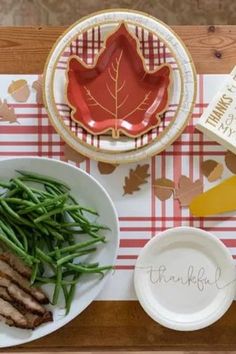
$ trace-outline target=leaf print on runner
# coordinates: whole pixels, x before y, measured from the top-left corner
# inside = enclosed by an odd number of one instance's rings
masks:
[[[83,155],[79,153],[73,149],[67,144],[65,144],[64,147],[64,155],[63,160],[69,162],[67,161],[72,161],[79,164],[86,160],[87,158]]]
[[[149,168],[149,164],[144,164],[146,165],[136,165],[138,166],[134,169],[130,169],[129,174],[129,175],[125,177],[125,181],[123,188],[124,192],[123,195],[129,194],[133,194],[135,192],[140,190],[141,185],[147,183],[147,179],[150,175],[148,172]]]
[[[126,26],[123,22],[106,40],[103,48],[98,55],[93,66],[86,65],[80,58],[73,56],[69,59],[68,64],[67,77],[68,81],[66,90],[69,104],[72,109],[71,118],[92,134],[99,134],[111,131],[113,138],[119,138],[121,133],[132,137],[136,137],[159,125],[160,121],[160,114],[166,109],[169,99],[169,91],[171,80],[171,67],[167,64],[163,64],[153,71],[147,71],[143,58],[139,49],[140,44],[135,36],[130,34]]]
[[[170,198],[173,194],[175,190],[175,185],[173,181],[169,179],[165,178],[159,178],[161,179],[156,179],[153,186],[154,188],[154,193],[155,195],[159,200],[164,201]]]
[[[16,114],[15,113],[14,108],[8,105],[6,100],[4,98],[3,103],[0,99],[0,122],[3,121],[5,121],[11,123],[18,123]]]
[[[112,164],[101,162],[99,160],[98,165],[98,169],[101,174],[106,175],[113,173],[118,165]]]
[[[194,181],[196,182],[192,182],[189,177],[182,175],[179,180],[178,187],[176,191],[175,198],[179,200],[181,206],[189,206],[194,197],[195,197],[200,194],[203,193],[203,183],[199,180]]]
[[[32,87],[35,91],[36,89],[36,102],[39,104],[43,104],[43,92],[42,88],[43,76],[41,75],[39,75],[38,80],[37,80],[33,82]]]

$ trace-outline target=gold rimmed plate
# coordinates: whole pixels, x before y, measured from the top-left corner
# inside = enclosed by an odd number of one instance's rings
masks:
[[[55,45],[48,59],[45,69],[44,92],[45,102],[51,121],[64,140],[77,151],[95,159],[113,163],[119,163],[139,160],[159,152],[175,140],[188,121],[195,99],[196,85],[195,71],[190,57],[182,43],[168,27],[150,16],[140,13],[123,10],[115,10],[95,14],[83,19],[69,29]],[[117,27],[124,20],[130,32],[137,36],[147,66],[153,70],[163,63],[170,65],[173,73],[173,81],[168,109],[161,120],[161,124],[147,133],[137,138],[126,137],[122,135],[115,141],[110,134],[104,134],[97,136],[87,133],[76,122],[71,119],[71,112],[65,97],[66,71],[68,61],[71,55],[77,55],[89,65],[93,64],[95,56],[101,50],[103,42],[107,35]]]

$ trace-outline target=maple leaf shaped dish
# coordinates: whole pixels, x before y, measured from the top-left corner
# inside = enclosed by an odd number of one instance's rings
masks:
[[[92,134],[97,135],[111,131],[113,138],[119,138],[120,132],[133,138],[137,137],[156,127],[160,124],[160,114],[164,112],[168,105],[171,82],[171,68],[168,64],[164,64],[152,71],[148,71],[139,48],[140,43],[136,37],[130,34],[125,23],[123,21],[114,32],[108,36],[101,51],[98,55],[93,66],[86,65],[81,59],[76,56],[71,56],[68,62],[67,73],[67,83],[66,92],[68,103],[72,110],[71,118]]]

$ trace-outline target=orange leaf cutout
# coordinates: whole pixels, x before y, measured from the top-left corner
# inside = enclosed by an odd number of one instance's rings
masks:
[[[124,193],[123,195],[129,194],[133,194],[133,192],[138,191],[140,190],[140,186],[143,184],[147,183],[147,180],[146,180],[150,175],[148,174],[149,166],[150,165],[147,164],[143,165],[137,165],[137,167],[133,170],[134,169],[130,169],[129,176],[126,176],[125,179],[125,183],[123,187],[124,191]]]
[[[39,80],[34,81],[32,85],[32,88],[36,90],[36,102],[39,104],[43,104],[43,100],[42,85],[43,77],[41,74],[38,79]]]
[[[30,90],[27,81],[23,79],[19,79],[21,80],[12,81],[12,82],[8,88],[8,92],[12,97],[15,101],[20,102],[26,102],[28,99],[30,95]]]
[[[170,198],[174,192],[175,188],[175,185],[173,181],[169,179],[165,178],[159,178],[161,179],[156,179],[153,186],[154,188],[154,193],[156,197],[162,201],[164,201]]]
[[[111,174],[115,170],[118,165],[111,164],[102,162],[98,162],[98,168],[100,173],[105,175],[106,174]]]
[[[132,137],[137,137],[160,124],[160,114],[166,109],[169,99],[169,95],[171,68],[168,64],[164,64],[154,71],[148,71],[145,66],[144,61],[139,49],[140,44],[137,38],[129,33],[128,29],[123,22],[106,40],[103,48],[98,55],[93,66],[86,65],[80,58],[73,56],[68,60],[68,74],[67,96],[69,104],[72,109],[72,119],[78,123],[88,131],[93,134],[100,134],[110,130],[112,131],[113,138],[118,138],[121,132]]]
[[[3,103],[0,99],[0,121],[6,121],[10,123],[14,123],[17,122],[17,117],[16,115],[13,107],[8,106],[7,101],[4,99]]]
[[[81,163],[87,159],[85,156],[77,152],[68,145],[66,143],[64,146],[64,161],[72,161],[79,164],[80,163]]]
[[[178,187],[176,191],[175,198],[179,200],[181,206],[189,206],[189,205],[193,199],[195,197],[203,192],[203,185],[201,181],[199,180],[195,180],[197,181],[193,182],[186,176],[181,176],[179,180]]]

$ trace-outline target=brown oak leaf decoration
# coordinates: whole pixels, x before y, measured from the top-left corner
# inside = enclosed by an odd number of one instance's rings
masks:
[[[117,28],[105,41],[102,49],[95,60],[95,64],[91,66],[86,65],[79,57],[73,56],[68,60],[68,74],[67,96],[69,104],[72,109],[71,117],[88,131],[92,134],[100,134],[107,131],[111,131],[113,138],[119,138],[120,133],[133,137],[139,136],[145,132],[160,124],[160,115],[167,108],[169,97],[169,90],[171,83],[171,67],[167,64],[163,64],[152,71],[148,71],[144,63],[144,59],[141,54],[139,49],[140,45],[136,36],[130,33],[125,23],[121,23]]]
[[[156,179],[153,186],[154,188],[154,193],[157,198],[162,201],[164,201],[170,198],[173,194],[175,189],[175,185],[173,181],[169,179],[165,178],[159,178],[161,179]]]
[[[195,197],[200,194],[203,193],[203,183],[199,180],[194,181],[196,182],[192,182],[189,177],[185,176],[181,176],[178,183],[178,189],[177,189],[175,194],[175,198],[179,200],[181,206],[189,206],[194,197]]]
[[[133,194],[135,191],[139,191],[141,185],[147,183],[147,179],[150,175],[148,172],[149,168],[149,164],[144,164],[146,165],[136,165],[138,166],[134,169],[130,169],[129,174],[129,175],[125,177],[125,182],[123,187],[124,193],[123,195],[129,194]]]
[[[39,104],[43,104],[43,97],[42,88],[43,76],[41,75],[39,75],[38,80],[34,81],[32,85],[32,88],[36,90],[36,102]]]
[[[66,143],[64,146],[64,156],[63,160],[66,161],[72,161],[79,164],[86,160],[88,158],[83,155],[77,152],[68,145]]]
[[[105,175],[113,173],[115,169],[116,169],[118,165],[101,162],[98,162],[98,169],[101,174]]]
[[[17,122],[17,117],[15,113],[14,108],[8,105],[6,100],[4,98],[3,103],[0,99],[0,121],[6,121],[10,123],[13,123]]]

